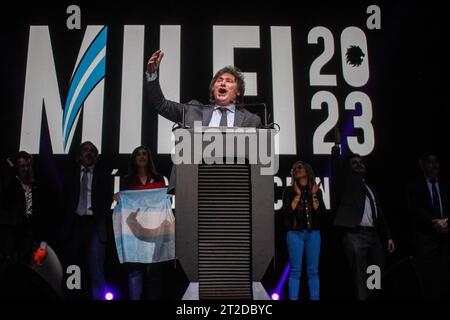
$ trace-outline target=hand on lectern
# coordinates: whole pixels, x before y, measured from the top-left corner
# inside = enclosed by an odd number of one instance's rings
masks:
[[[153,53],[149,60],[147,64],[147,72],[151,74],[152,73],[156,72],[159,68],[160,63],[163,58],[164,54],[161,50],[158,50],[154,53]]]

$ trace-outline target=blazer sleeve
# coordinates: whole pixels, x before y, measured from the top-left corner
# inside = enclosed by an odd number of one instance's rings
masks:
[[[257,128],[262,128],[262,124],[261,119],[259,116],[254,114],[253,117],[254,115],[254,127]]]
[[[282,196],[283,202],[283,206],[282,211],[284,216],[285,215],[293,213],[294,211],[291,206],[291,203],[293,199],[292,192],[292,188],[290,187],[286,187],[283,192],[283,198]]]
[[[382,210],[381,206],[379,204],[378,208],[379,218],[379,222],[378,220],[380,230],[383,237],[387,240],[388,240],[392,239],[392,235],[391,230],[387,221]]]
[[[157,80],[149,81],[144,83],[144,89],[146,101],[145,103],[152,109],[165,118],[171,121],[176,122],[182,122],[182,113],[183,107],[187,106],[173,101],[167,100],[164,96],[159,83],[159,79],[155,79]]]
[[[412,215],[414,220],[414,223],[418,226],[427,228],[433,230],[432,216],[427,208],[427,204],[425,202],[426,196],[420,190],[420,183],[415,183],[414,185],[410,186],[407,192],[408,204],[408,208]]]
[[[332,211],[336,212],[339,205],[343,190],[344,184],[344,170],[343,165],[340,158],[340,150],[341,150],[339,146],[335,146],[332,148],[331,161],[331,203]]]

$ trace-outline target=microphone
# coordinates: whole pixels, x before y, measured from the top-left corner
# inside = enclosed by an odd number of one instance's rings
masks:
[[[172,132],[178,129],[185,129],[190,127],[188,126],[186,126],[185,121],[185,106],[186,105],[182,104],[182,121],[180,122],[176,122],[172,127]],[[193,103],[192,105],[194,105]],[[195,106],[197,106],[196,104]]]
[[[185,127],[185,107],[183,104],[182,111],[182,125],[184,129]]]
[[[189,102],[185,104],[182,104],[182,120],[181,122],[177,122],[173,125],[172,130],[173,131],[177,130],[178,129],[189,129],[190,127],[191,126],[186,126],[185,119],[185,112],[186,105],[190,106],[201,107],[212,107],[215,105],[207,104],[203,104],[191,102]]]
[[[257,102],[255,103],[246,103],[236,104],[237,107],[244,107],[242,108],[249,107],[263,107],[264,109],[264,123],[263,128],[268,129],[275,129],[276,126],[277,128],[276,127],[277,134],[280,130],[280,126],[277,123],[273,122],[272,123],[268,123],[270,118],[271,118],[271,114],[269,114],[267,110],[267,106],[265,103]]]
[[[264,109],[264,126],[262,126],[266,129],[275,129],[275,125],[278,128],[277,131],[280,131],[280,126],[276,123],[272,123],[268,124],[268,117],[270,117],[270,115],[268,115],[267,109],[267,105],[264,103],[257,102],[255,103],[238,103],[234,105],[238,108],[255,107],[263,107]],[[182,121],[180,122],[175,123],[172,129],[172,131],[182,128],[185,129],[190,127],[185,125],[185,109],[186,105],[190,106],[201,107],[214,107],[217,105],[213,104],[203,104],[192,102],[188,102],[187,104],[183,104],[182,107]]]

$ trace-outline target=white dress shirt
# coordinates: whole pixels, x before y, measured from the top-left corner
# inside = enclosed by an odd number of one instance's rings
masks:
[[[365,204],[363,216],[361,221],[360,226],[370,227],[374,227],[374,222],[372,218],[372,209],[370,203],[369,197],[367,195],[365,198]],[[376,202],[374,194],[368,185],[366,183],[366,187],[370,194],[374,202],[375,208],[375,212],[374,216],[377,217],[378,213],[377,214]]]
[[[221,118],[222,116],[222,111],[220,110],[221,106],[215,106],[214,109],[210,122],[208,126],[211,127],[219,127]],[[227,116],[227,127],[233,127],[234,125],[235,112],[236,108],[233,104],[226,107],[228,109]]]

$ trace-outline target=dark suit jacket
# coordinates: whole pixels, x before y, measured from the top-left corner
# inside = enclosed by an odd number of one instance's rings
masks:
[[[202,126],[208,126],[212,116],[214,109],[212,106],[196,106],[201,103],[192,100],[190,103],[195,105],[177,103],[166,99],[165,98],[160,87],[158,80],[147,82],[144,84],[148,105],[159,114],[169,120],[176,122],[181,122],[182,118],[183,106],[185,109],[185,124],[193,129],[194,121],[202,121]],[[246,109],[237,107],[236,109],[234,127],[261,127],[261,119],[256,115],[246,110]]]
[[[407,191],[408,201],[408,207],[409,211],[412,215],[413,219],[414,232],[429,235],[437,234],[434,229],[432,220],[434,220],[432,200],[425,178],[421,178],[409,186]],[[443,212],[448,215],[450,207],[449,206],[450,193],[449,184],[445,181],[439,180],[439,185]]]
[[[27,220],[25,213],[26,201],[24,192],[21,184],[14,174],[3,177],[3,180],[0,195],[0,225],[13,227],[18,226],[26,222]],[[41,206],[39,200],[39,189],[35,181],[32,184],[33,218],[32,216],[32,221],[37,221],[40,216]]]
[[[205,105],[206,106],[199,106],[200,103],[194,100],[186,104],[183,104],[168,100],[166,100],[162,92],[158,79],[149,82],[145,82],[144,86],[147,102],[152,109],[165,118],[174,122],[182,122],[183,107],[185,110],[185,124],[193,129],[194,125],[194,121],[201,121],[203,126],[208,126],[213,114],[214,107]],[[235,112],[234,127],[253,127],[257,128],[261,127],[261,120],[259,116],[249,112],[246,109],[237,107]],[[175,170],[173,166],[168,188],[168,193],[173,193],[176,183]]]
[[[293,199],[296,195],[294,190],[292,186],[287,186],[283,192],[283,207],[282,209],[284,226],[288,231],[293,230],[306,230],[306,220],[305,213],[301,211],[292,209],[291,204]],[[320,230],[321,223],[324,217],[322,216],[326,213],[325,206],[323,200],[322,191],[319,189],[317,193],[317,198],[319,202],[319,207],[316,211],[312,208],[312,230]],[[312,195],[310,196],[309,201],[312,207]]]
[[[91,202],[93,213],[95,228],[98,233],[101,240],[105,242],[107,239],[107,224],[109,224],[111,219],[111,208],[113,190],[111,181],[112,176],[97,163],[94,168],[91,193]],[[63,238],[65,241],[72,236],[74,220],[77,214],[76,211],[78,205],[80,188],[80,165],[76,165],[64,178],[63,187],[64,212],[63,233]]]
[[[0,188],[0,257],[2,254],[11,255],[17,255],[16,257],[24,263],[27,263],[33,248],[33,244],[40,240],[47,240],[43,231],[41,203],[40,202],[39,189],[35,181],[32,184],[32,215],[30,218],[26,216],[26,204],[25,195],[20,181],[16,178],[13,172],[3,177]]]
[[[364,212],[366,195],[363,186],[362,178],[349,172],[340,161],[339,156],[340,150],[337,148],[333,148],[332,157],[332,205],[335,211],[335,216],[334,225],[349,229],[355,228],[360,225]],[[378,214],[375,223],[375,227],[380,235],[385,239],[392,239],[391,233],[383,214],[377,194],[373,187],[369,185],[375,196],[376,208]]]

